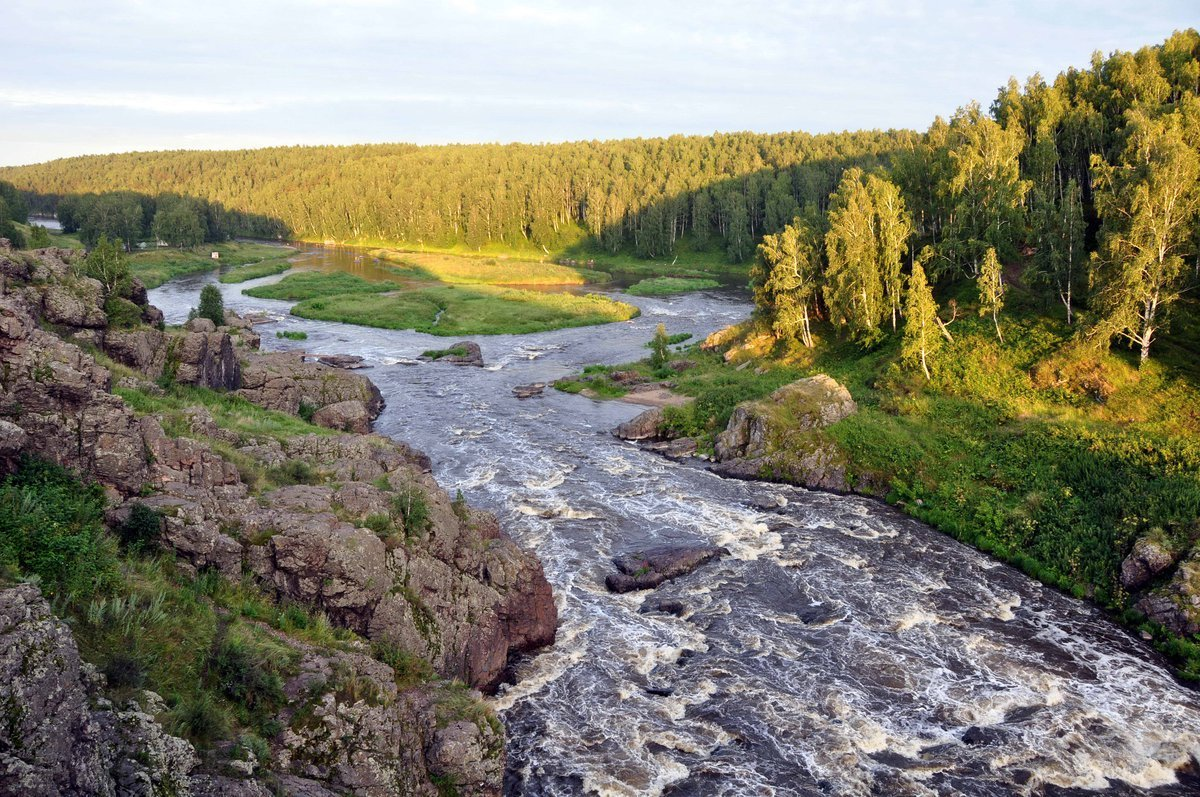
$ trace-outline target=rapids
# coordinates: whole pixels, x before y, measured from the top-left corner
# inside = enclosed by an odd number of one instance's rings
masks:
[[[269,312],[279,321],[260,325],[264,348],[364,355],[388,404],[375,428],[428,452],[441,485],[498,514],[509,534],[539,555],[556,593],[562,622],[556,645],[513,666],[514,682],[492,699],[510,734],[506,791],[512,795],[1009,795],[1093,793],[1178,795],[1200,793],[1200,781],[1174,773],[1200,754],[1200,694],[1175,682],[1155,653],[1085,603],[1068,598],[875,501],[718,478],[696,464],[672,462],[611,437],[609,430],[641,409],[555,392],[519,402],[510,388],[575,373],[585,364],[639,359],[656,324],[701,336],[746,316],[751,307],[744,293],[716,291],[659,299],[620,296],[643,310],[632,322],[530,335],[479,337],[487,368],[413,363],[418,353],[453,341],[410,332],[380,330],[287,317],[288,303],[244,298],[240,289],[273,279],[222,287],[228,308]],[[602,585],[614,554],[652,543],[703,542],[727,546],[731,555],[650,593],[609,594]],[[150,295],[172,324],[182,322],[209,275],[170,282]],[[314,250],[301,266],[364,268],[344,250]],[[307,341],[277,340],[275,330],[305,330]],[[682,617],[654,609],[667,600],[683,604]]]

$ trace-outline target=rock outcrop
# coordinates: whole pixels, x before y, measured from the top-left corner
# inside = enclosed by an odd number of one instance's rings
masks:
[[[1159,574],[1170,568],[1175,563],[1177,556],[1163,540],[1148,536],[1137,540],[1130,553],[1122,563],[1120,573],[1121,584],[1127,589],[1139,589]]]
[[[376,386],[365,377],[319,363],[305,362],[303,354],[298,352],[276,352],[249,355],[243,358],[240,394],[252,402],[266,408],[298,415],[302,406],[317,410],[333,404],[350,401],[360,401],[371,419],[377,417],[382,410],[384,402]]]
[[[183,572],[212,570],[238,583],[247,575],[266,592],[310,608],[372,640],[428,662],[437,674],[485,689],[497,684],[511,654],[553,641],[557,618],[552,592],[536,559],[504,535],[493,516],[452,500],[431,478],[429,458],[398,441],[363,433],[383,406],[378,389],[361,375],[302,360],[300,354],[254,354],[237,324],[176,331],[107,328],[94,313],[99,297],[71,272],[71,252],[0,253],[0,477],[26,454],[56,462],[106,486],[109,523],[120,524],[141,504],[160,512],[160,541]],[[271,792],[246,761],[241,776],[205,769],[187,743],[166,734],[155,719],[165,708],[148,692],[119,707],[105,701],[103,680],[81,661],[66,625],[53,618],[34,587],[0,590],[0,703],[11,719],[0,731],[0,792],[39,794],[240,794],[264,797]],[[401,691],[390,668],[363,651],[320,649],[281,635],[302,665],[285,686],[291,702],[278,719],[282,732],[271,740],[274,787],[295,794],[437,795],[433,780],[464,795],[499,794],[503,763],[503,728],[484,714],[457,716],[446,707],[481,704],[439,682]],[[328,425],[360,433],[270,437],[226,430],[202,407],[174,413],[167,433],[155,415],[139,415],[112,391],[112,374],[74,342],[99,347],[149,378],[174,375],[174,381],[232,390],[262,406],[298,415],[305,406]],[[156,397],[164,391],[148,381],[125,376],[121,386]],[[54,319],[46,318],[48,293]]]
[[[118,707],[104,696],[104,677],[82,660],[68,626],[55,617],[35,586],[21,585],[0,591],[0,706],[7,720],[0,724],[0,793],[34,797],[104,795],[127,797],[174,794],[207,797],[274,794],[267,783],[280,783],[289,794],[335,795],[348,794],[383,797],[399,794],[437,796],[433,777],[464,795],[498,795],[503,772],[503,731],[496,719],[487,713],[461,713],[462,695],[453,685],[433,684],[405,690],[398,689],[393,668],[360,652],[321,649],[261,627],[296,663],[282,690],[288,702],[275,719],[281,730],[271,744],[271,761],[237,760],[241,774],[237,779],[206,771],[190,742],[167,734],[157,719],[168,711],[160,696],[144,690]]]
[[[762,400],[741,404],[733,412],[726,429],[718,436],[715,446],[715,471],[729,476],[745,478],[774,478],[814,488],[845,492],[852,488],[847,479],[845,456],[833,443],[820,434],[820,430],[856,412],[858,406],[844,387],[826,375],[817,375],[783,386]]]
[[[638,441],[659,439],[663,434],[664,414],[662,408],[655,407],[641,413],[629,421],[621,424],[614,430],[614,435],[622,440]]]
[[[159,696],[147,691],[118,708],[103,696],[104,678],[82,660],[68,626],[51,614],[49,605],[34,585],[21,585],[0,591],[0,707],[6,720],[0,723],[0,793],[31,796],[188,794],[189,774],[199,761],[190,743],[165,733],[153,716],[166,710]]]
[[[483,367],[485,363],[479,345],[470,341],[460,341],[441,351],[435,356],[424,356],[419,359],[429,359],[437,362],[457,365]]]

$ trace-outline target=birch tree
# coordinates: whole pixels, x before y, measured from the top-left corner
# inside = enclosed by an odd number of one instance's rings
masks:
[[[981,316],[991,315],[998,339],[1003,343],[1003,338],[998,321],[998,315],[1003,306],[1003,297],[1006,289],[1003,281],[1002,268],[994,248],[989,248],[983,258],[977,283],[980,299],[979,312]]]
[[[814,345],[811,329],[811,321],[815,314],[815,304],[819,291],[820,267],[819,238],[813,227],[803,219],[796,217],[777,234],[764,236],[763,241],[757,248],[758,260],[752,275],[755,287],[755,303],[770,316],[773,330],[776,336],[783,339],[798,339],[809,349]]]
[[[930,361],[943,344],[943,332],[937,314],[938,308],[926,279],[924,268],[919,261],[914,263],[909,279],[905,305],[905,322],[901,348],[901,360],[908,365],[919,365],[927,380],[932,379]]]
[[[1097,323],[1092,333],[1106,345],[1115,337],[1127,340],[1145,361],[1170,305],[1179,297],[1185,266],[1185,256],[1200,205],[1200,155],[1184,138],[1185,115],[1200,116],[1200,101],[1193,99],[1182,104],[1184,110],[1153,118],[1138,110],[1130,111],[1127,141],[1115,164],[1108,164],[1101,156],[1093,156],[1092,167],[1096,189],[1096,205],[1101,221],[1099,250],[1093,255],[1092,290]]]

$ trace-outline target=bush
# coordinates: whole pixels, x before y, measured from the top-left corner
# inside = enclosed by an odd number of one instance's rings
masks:
[[[306,340],[308,337],[307,333],[302,331],[292,331],[277,331],[275,334],[277,338],[297,341],[302,340]]]
[[[108,591],[119,579],[114,541],[105,532],[103,521],[105,500],[102,488],[95,484],[84,485],[71,473],[57,465],[24,457],[17,470],[0,485],[0,555],[0,566],[12,577],[38,576],[43,591],[50,597]]]
[[[132,506],[129,517],[116,531],[123,547],[134,552],[152,551],[157,548],[159,536],[162,530],[162,518],[159,512],[141,503],[137,503]]]
[[[110,240],[102,234],[96,244],[82,261],[78,261],[75,268],[77,274],[95,279],[102,283],[106,296],[123,295],[128,293],[131,283],[131,274],[129,265],[120,240]]]
[[[105,301],[104,311],[107,317],[109,326],[115,328],[130,328],[138,326],[141,322],[141,308],[129,300],[119,296],[111,296]]]
[[[266,708],[282,703],[284,699],[281,678],[269,669],[266,657],[246,642],[238,639],[228,639],[215,653],[212,664],[222,691],[228,698],[252,711]]]
[[[199,693],[182,701],[172,712],[167,725],[172,734],[182,736],[202,747],[206,747],[214,741],[228,736],[230,727],[229,717],[219,704],[208,693]]]
[[[219,289],[215,285],[209,284],[203,287],[200,294],[199,306],[196,311],[196,317],[210,319],[214,324],[219,326],[225,324],[224,315],[223,297]]]
[[[397,518],[407,537],[418,537],[427,531],[431,525],[431,518],[425,495],[416,485],[408,485],[392,497],[393,516]]]

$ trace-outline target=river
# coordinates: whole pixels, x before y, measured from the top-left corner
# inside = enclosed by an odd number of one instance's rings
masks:
[[[1183,795],[1200,793],[1200,780],[1177,781],[1173,769],[1200,755],[1200,694],[1176,683],[1151,650],[1086,604],[1070,599],[875,501],[721,478],[695,464],[673,462],[613,438],[608,431],[640,408],[557,393],[522,401],[510,395],[513,386],[565,376],[592,362],[616,363],[640,358],[656,324],[698,337],[748,315],[747,296],[722,290],[662,299],[625,297],[643,310],[633,322],[528,335],[480,337],[486,369],[409,363],[421,352],[453,341],[410,332],[380,330],[287,317],[287,303],[246,298],[240,289],[273,279],[221,287],[228,308],[271,312],[280,320],[260,326],[264,348],[364,355],[388,404],[375,428],[428,452],[441,485],[498,514],[509,534],[539,555],[556,593],[561,619],[557,644],[515,666],[515,682],[492,699],[509,731],[508,795],[1013,795],[1086,793]],[[613,554],[662,542],[715,543],[732,554],[654,592],[610,595],[602,584]],[[149,294],[173,324],[183,320],[210,275],[171,282]],[[299,266],[335,267],[352,254],[316,249],[302,256]],[[276,330],[303,330],[307,341],[277,340]],[[653,609],[665,600],[682,604],[682,617]]]

